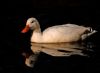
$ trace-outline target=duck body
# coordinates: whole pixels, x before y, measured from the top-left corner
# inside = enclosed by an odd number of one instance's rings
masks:
[[[36,19],[32,18],[30,18],[27,22],[26,26],[27,24],[30,28],[32,28],[34,27],[34,30],[31,37],[31,42],[40,43],[54,43],[69,42],[77,42],[77,41],[86,39],[87,37],[95,33],[96,31],[97,30],[92,30],[92,28],[88,27],[81,26],[74,24],[66,24],[53,26],[46,29],[42,32],[41,31],[40,26]],[[29,22],[29,21],[32,22],[30,21],[34,20],[34,24],[32,24],[30,22],[31,25],[31,27],[30,27]]]

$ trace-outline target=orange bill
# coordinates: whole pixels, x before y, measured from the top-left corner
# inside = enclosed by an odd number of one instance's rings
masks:
[[[30,28],[29,25],[24,26],[26,27],[20,32],[24,33],[28,32]]]

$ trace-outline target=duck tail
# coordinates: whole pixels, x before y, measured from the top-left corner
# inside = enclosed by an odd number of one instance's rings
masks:
[[[88,29],[88,33],[87,33],[83,35],[82,36],[82,40],[84,40],[88,37],[92,35],[98,31],[94,30],[90,27],[86,28]]]
[[[91,36],[93,34],[97,32],[97,30],[94,30],[90,27],[88,27],[89,33],[88,32],[87,36]]]

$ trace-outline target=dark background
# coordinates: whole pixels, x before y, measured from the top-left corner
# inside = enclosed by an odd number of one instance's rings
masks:
[[[25,59],[22,55],[22,53],[23,51],[28,52],[30,52],[30,41],[29,43],[30,36],[30,32],[25,34],[22,34],[20,33],[23,28],[24,28],[26,21],[29,17],[34,17],[38,19],[41,25],[42,30],[43,30],[48,27],[53,25],[67,23],[74,23],[79,25],[90,26],[99,31],[99,19],[100,13],[99,4],[100,3],[95,0],[90,1],[88,0],[22,0],[24,1],[18,0],[12,0],[14,1],[9,0],[7,1],[5,1],[1,2],[0,19],[0,40],[1,44],[0,49],[0,73],[4,72],[7,73],[30,73],[34,71],[36,72],[34,73],[41,72],[52,73],[56,73],[57,71],[66,72],[74,71],[76,72],[80,72],[84,71],[85,72],[96,71],[94,72],[99,71],[100,67],[100,62],[98,52],[95,53],[97,53],[96,56],[88,59],[89,58],[79,57],[74,57],[66,59],[67,58],[56,58],[43,54],[44,55],[40,56],[40,59],[39,66],[38,63],[36,69],[31,69],[25,66],[24,63],[24,59]],[[99,44],[99,33],[95,34],[97,35],[91,37],[90,39],[97,44]],[[99,49],[99,47],[96,48]],[[49,62],[47,61],[50,60]],[[46,69],[47,71],[44,70]]]

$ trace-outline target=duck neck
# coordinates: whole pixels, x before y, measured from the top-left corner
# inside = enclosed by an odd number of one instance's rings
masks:
[[[39,22],[36,22],[36,27],[33,32],[33,33],[37,33],[41,35],[41,33],[42,35],[40,26]]]
[[[38,27],[34,29],[33,34],[32,32],[31,42],[41,42],[42,40],[42,34],[40,26],[38,26]]]

